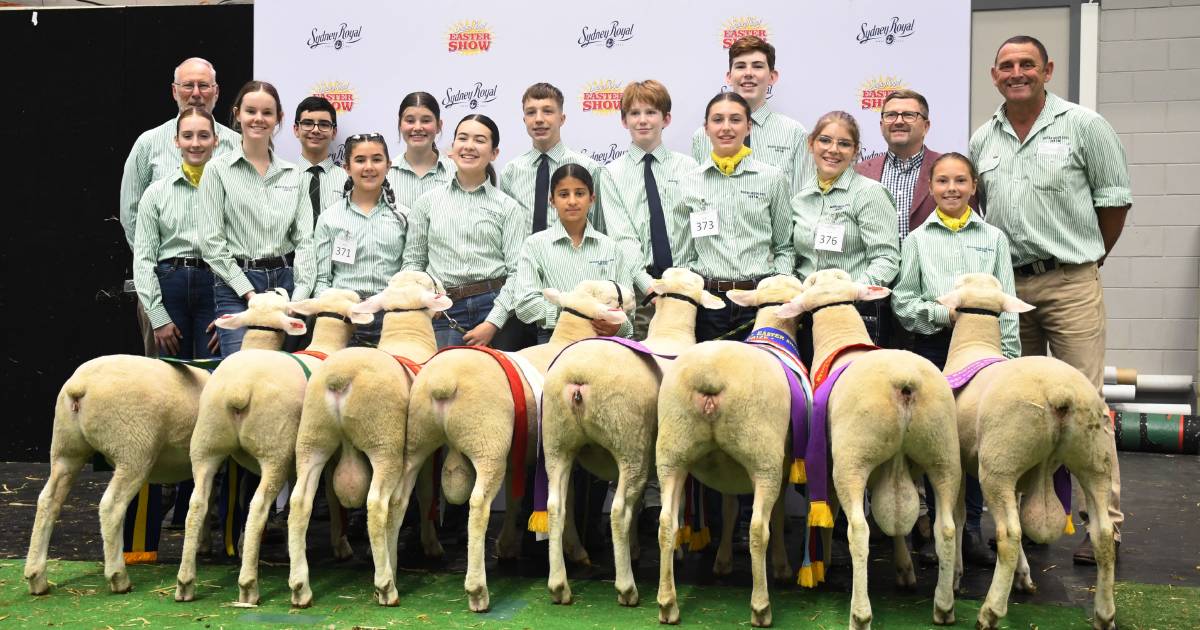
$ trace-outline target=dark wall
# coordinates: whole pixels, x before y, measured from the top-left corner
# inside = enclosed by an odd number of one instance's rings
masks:
[[[54,402],[58,389],[80,363],[100,355],[141,352],[133,297],[120,294],[123,280],[130,277],[131,256],[118,220],[119,185],[124,161],[138,134],[172,117],[178,111],[169,91],[174,67],[188,56],[203,56],[215,65],[222,94],[214,113],[224,123],[237,88],[250,79],[253,65],[253,6],[206,6],[46,10],[37,12],[37,25],[32,24],[33,11],[0,11],[0,56],[3,60],[6,98],[0,99],[1,211],[4,217],[0,248],[0,310],[5,316],[4,359],[2,363],[4,430],[0,437],[0,461],[48,461]]]

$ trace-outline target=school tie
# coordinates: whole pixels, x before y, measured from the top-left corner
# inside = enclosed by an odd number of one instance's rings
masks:
[[[543,153],[540,157],[535,182],[535,194],[532,229],[532,233],[537,233],[546,229],[547,225],[547,211],[549,192],[549,156]]]
[[[652,164],[655,159],[654,154],[646,154],[644,158],[644,179],[649,210],[650,230],[650,238],[652,250],[652,258],[655,277],[661,277],[662,272],[672,266],[672,257],[668,238],[660,195],[652,169]]]
[[[321,210],[320,195],[320,177],[323,172],[322,166],[313,166],[306,170],[312,174],[308,191],[313,214],[313,224],[315,228],[318,216]]]

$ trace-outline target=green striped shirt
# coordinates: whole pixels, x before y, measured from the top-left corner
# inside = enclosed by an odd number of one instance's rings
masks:
[[[203,255],[215,274],[240,296],[254,288],[235,260],[283,256],[295,250],[293,301],[309,297],[315,277],[315,264],[312,254],[312,210],[307,191],[300,188],[300,171],[294,164],[277,158],[273,153],[265,177],[246,158],[240,145],[232,152],[212,159],[206,167],[199,190],[204,236],[201,247]]]
[[[826,194],[821,192],[815,173],[791,200],[794,220],[793,236],[797,260],[797,277],[804,278],[818,270],[839,268],[849,273],[857,282],[886,286],[896,277],[900,257],[896,210],[890,194],[882,184],[859,174],[852,168],[847,168]],[[842,230],[841,251],[817,250],[815,244],[820,225],[833,226],[833,230]]]
[[[999,229],[986,223],[973,211],[966,224],[956,233],[942,224],[935,211],[927,220],[903,240],[901,268],[892,296],[892,307],[897,318],[906,329],[917,334],[931,335],[951,325],[949,310],[935,300],[954,290],[956,277],[968,273],[989,273],[999,280],[1005,293],[1016,295],[1008,241]],[[1017,313],[1003,313],[1000,320],[1002,353],[1009,358],[1017,358],[1021,352]]]
[[[530,213],[518,203],[487,182],[469,191],[464,190],[456,177],[420,197],[409,215],[409,228],[403,258],[403,269],[428,271],[448,287],[475,283],[494,278],[508,278],[507,282],[495,300],[493,308],[486,320],[500,327],[506,322],[513,307],[514,281],[521,245],[530,232],[531,220]]]
[[[775,167],[755,160],[752,155],[741,160],[730,177],[721,173],[710,157],[688,175],[683,183],[684,201],[680,209],[690,223],[692,213],[713,210],[717,212],[718,234],[689,239],[695,251],[684,259],[694,260],[692,270],[708,279],[741,280],[754,279],[769,275],[792,273],[795,259],[791,236],[792,221],[788,201],[789,187],[785,174]]]
[[[137,209],[138,218],[133,251],[133,277],[138,296],[153,328],[158,328],[172,321],[162,302],[161,290],[155,271],[157,261],[178,257],[200,257],[201,237],[197,189],[188,181],[180,167],[177,172],[152,183],[142,196]]]
[[[171,118],[163,124],[142,133],[136,141],[124,164],[119,201],[120,207],[119,216],[130,249],[134,247],[138,204],[146,189],[154,182],[178,171],[182,163],[181,151],[175,144],[177,118]],[[218,142],[213,155],[220,155],[231,151],[240,146],[240,134],[218,123],[215,126]]]
[[[791,192],[795,191],[812,176],[814,170],[807,143],[808,131],[801,123],[780,113],[773,112],[769,105],[765,103],[751,114],[750,146],[754,152],[754,157],[783,171],[787,177]],[[702,125],[692,136],[692,157],[701,164],[709,161],[712,150],[711,142]]]
[[[531,150],[515,158],[505,165],[500,175],[499,186],[502,191],[520,204],[528,211],[531,229],[536,185],[536,178],[541,152],[536,149]],[[561,165],[572,163],[584,166],[592,177],[596,198],[589,215],[589,222],[599,231],[606,232],[604,192],[612,189],[608,173],[602,165],[588,157],[569,149],[561,142],[545,154],[549,157],[549,172],[551,177]],[[547,210],[547,227],[558,223],[557,214],[552,205],[548,203]],[[618,208],[609,212],[618,212]]]
[[[650,219],[643,163],[646,152],[632,143],[627,153],[607,166],[614,188],[612,196],[620,195],[622,212],[608,212],[608,233],[621,245],[624,256],[633,267],[635,288],[644,295],[653,279],[644,269],[653,263],[653,253],[650,238]],[[697,168],[697,163],[687,155],[672,151],[660,144],[653,152],[654,160],[651,166],[662,207],[674,266],[688,266],[689,240],[688,210],[683,205],[683,192],[680,185],[689,173]]]
[[[590,224],[586,225],[583,239],[578,249],[573,245],[570,237],[561,224],[557,224],[528,237],[522,247],[515,287],[515,313],[523,322],[535,324],[550,331],[555,327],[561,308],[546,300],[542,292],[545,288],[554,288],[567,293],[584,280],[611,280],[629,288],[634,273],[615,240],[595,230]],[[617,334],[628,337],[633,331],[631,322],[627,321]]]
[[[379,293],[386,287],[391,276],[400,271],[405,246],[409,209],[387,204],[386,195],[382,195],[370,214],[365,214],[346,197],[327,208],[320,214],[314,233],[314,255],[316,262],[316,278],[313,292],[314,296],[329,287],[362,292]],[[334,244],[340,237],[354,244],[353,263],[332,260]]]
[[[979,173],[986,203],[988,221],[1003,231],[1012,245],[1013,266],[1022,266],[1038,260],[1051,259],[1066,263],[1079,264],[1097,261],[1106,253],[1096,213],[1097,208],[1122,207],[1132,203],[1129,175],[1124,149],[1112,127],[1099,114],[1047,92],[1045,104],[1024,142],[1020,141],[1007,118],[1003,104],[971,137],[969,153]]]
[[[386,177],[394,192],[398,204],[407,208],[414,207],[417,199],[425,193],[440,185],[448,183],[454,176],[456,169],[455,163],[447,156],[439,154],[437,164],[421,176],[417,176],[402,153],[393,160]]]
[[[308,191],[313,174],[307,170],[313,166],[318,166],[323,170],[319,182],[319,202],[322,210],[333,205],[342,199],[345,192],[345,184],[349,177],[348,172],[342,167],[336,164],[331,157],[315,165],[308,163],[302,156],[298,162],[298,167],[301,171],[300,186],[301,192],[308,203],[306,207],[311,211],[312,207]]]

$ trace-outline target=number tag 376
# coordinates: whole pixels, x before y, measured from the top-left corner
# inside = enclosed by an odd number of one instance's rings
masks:
[[[692,212],[690,216],[691,235],[695,238],[714,236],[719,234],[719,228],[718,213],[716,209],[702,211]]]
[[[845,227],[844,225],[829,224],[819,224],[814,235],[814,249],[821,250],[839,252],[843,252],[843,246]]]

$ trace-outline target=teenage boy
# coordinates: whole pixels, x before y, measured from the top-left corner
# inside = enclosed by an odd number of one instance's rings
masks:
[[[627,153],[608,166],[614,189],[609,198],[619,198],[622,212],[609,212],[606,218],[609,234],[623,247],[626,257],[637,262],[634,283],[639,303],[648,293],[652,280],[660,278],[664,270],[673,266],[686,266],[690,237],[680,186],[683,176],[697,167],[697,162],[687,155],[669,150],[662,142],[663,131],[671,122],[671,97],[665,86],[653,79],[629,84],[625,89],[621,103],[621,123],[630,133],[632,142]],[[635,338],[644,340],[655,306],[639,307],[635,319]]]
[[[334,162],[329,152],[330,146],[337,132],[337,117],[335,108],[327,99],[317,96],[309,96],[302,100],[297,107],[294,120],[293,131],[301,146],[301,158],[297,163],[305,171],[301,176],[301,190],[307,194],[311,204],[314,227],[320,212],[342,198],[348,175],[345,169]]]
[[[807,143],[808,131],[801,123],[772,110],[766,102],[768,89],[778,81],[779,73],[775,67],[776,53],[773,45],[758,37],[751,35],[737,39],[729,49],[729,68],[725,77],[729,88],[743,97],[751,107],[751,132],[745,143],[753,152],[755,159],[775,166],[786,174],[793,191],[808,181],[813,171]],[[701,164],[709,159],[712,147],[702,125],[693,135],[692,157]]]

